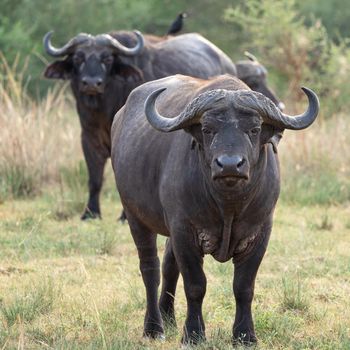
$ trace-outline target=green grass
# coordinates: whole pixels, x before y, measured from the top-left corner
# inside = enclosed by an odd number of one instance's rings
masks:
[[[12,165],[7,167],[3,167],[1,170],[1,175],[0,186],[1,190],[0,197],[4,197],[10,193],[15,197],[24,197],[29,196],[34,194],[35,182],[35,175],[28,172],[23,171],[23,167],[16,165]]]
[[[52,214],[56,220],[66,220],[82,212],[86,204],[88,177],[86,163],[82,160],[73,166],[69,167],[65,166],[60,169],[59,178],[59,189],[52,195],[53,207],[54,208]]]
[[[348,179],[341,179],[336,173],[324,171],[320,174],[318,169],[314,169],[304,173],[298,170],[291,176],[287,173],[283,173],[282,183],[284,191],[283,192],[281,198],[282,199],[293,204],[310,205],[327,205],[337,203],[346,203],[350,198],[350,187]]]
[[[145,309],[145,291],[139,271],[137,254],[127,226],[116,221],[121,209],[116,195],[106,190],[101,201],[104,220],[81,222],[78,213],[61,220],[53,214],[56,189],[34,199],[10,200],[0,205],[0,320],[0,348],[9,349],[20,347],[28,349],[52,348],[57,349],[172,349],[179,348],[186,307],[182,281],[179,282],[176,304],[178,329],[172,328],[166,331],[167,338],[165,342],[151,341],[142,338],[142,328]],[[314,206],[306,207],[291,204],[281,201],[277,207],[273,232],[269,247],[257,277],[253,313],[259,344],[257,349],[349,349],[350,343],[350,248],[349,207],[345,205]],[[207,330],[207,341],[197,349],[230,349],[231,332],[235,308],[232,293],[232,276],[233,268],[231,263],[221,264],[208,256],[205,260],[205,269],[208,280],[208,287],[203,309]],[[159,249],[162,256],[165,239],[159,236]],[[113,183],[109,182],[105,188],[113,188]]]
[[[309,307],[309,301],[306,293],[304,284],[301,282],[299,274],[296,276],[286,276],[282,277],[282,291],[283,295],[281,304],[284,309],[287,310],[306,311]]]
[[[13,301],[8,303],[1,302],[0,309],[2,317],[5,322],[6,327],[12,327],[17,322],[22,323],[20,322],[30,323],[37,317],[42,314],[45,314],[51,311],[55,297],[56,292],[53,286],[53,282],[51,280],[47,281],[42,281],[36,286],[31,285],[27,287],[28,289],[21,295],[16,295]]]

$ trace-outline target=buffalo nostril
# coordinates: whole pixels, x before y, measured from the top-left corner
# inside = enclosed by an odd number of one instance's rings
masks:
[[[221,157],[217,158],[216,157],[215,161],[217,165],[221,168],[223,168],[223,164],[221,163],[219,159]]]
[[[244,158],[242,158],[241,161],[240,160],[237,164],[237,168],[238,168],[242,167],[245,163],[246,162]]]
[[[103,80],[100,78],[89,77],[85,77],[81,79],[81,82],[84,87],[98,88],[102,86],[103,84]]]
[[[215,162],[219,167],[220,168],[224,170],[230,170],[228,169],[235,170],[239,170],[245,165],[246,161],[246,159],[242,156],[235,155],[231,156],[226,155],[222,155],[215,159]]]

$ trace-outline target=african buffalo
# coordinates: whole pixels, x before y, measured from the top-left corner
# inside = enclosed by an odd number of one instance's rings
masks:
[[[235,67],[229,57],[211,43],[198,34],[187,34],[166,39],[149,36],[144,36],[138,32],[118,32],[94,36],[87,34],[80,34],[58,49],[53,47],[50,42],[52,31],[44,36],[44,46],[47,53],[55,57],[65,57],[65,59],[54,62],[47,67],[44,74],[46,78],[61,79],[69,79],[75,97],[82,130],[82,146],[89,173],[89,201],[81,219],[100,216],[99,194],[102,186],[104,166],[110,154],[110,130],[114,115],[125,102],[130,92],[137,86],[144,82],[179,73],[205,78],[225,73],[236,75]]]
[[[259,92],[263,94],[269,98],[282,110],[285,108],[284,104],[278,100],[275,93],[272,89],[268,87],[267,80],[267,75],[268,73],[265,67],[261,64],[259,62],[255,56],[248,52],[245,53],[249,60],[243,60],[236,62],[237,77],[243,81],[253,90]]]
[[[150,35],[143,36],[138,32],[125,32],[121,31],[94,36],[87,34],[80,34],[72,39],[61,48],[52,47],[51,40],[52,32],[47,33],[44,38],[44,46],[47,53],[54,57],[65,57],[64,59],[53,62],[45,70],[45,77],[55,79],[69,79],[75,97],[82,130],[81,137],[84,156],[86,161],[89,175],[89,199],[81,219],[100,217],[99,195],[102,187],[104,167],[110,155],[110,129],[115,113],[122,107],[131,91],[142,83],[178,73],[201,78],[207,78],[226,73],[236,75],[236,69],[230,58],[210,42],[198,34],[186,34],[175,37],[164,38]],[[278,103],[277,98],[272,96],[273,102]]]
[[[187,303],[187,313],[182,342],[194,343],[205,337],[205,327],[202,315],[202,303],[206,290],[206,278],[202,268],[204,254],[211,254],[217,261],[226,262],[231,258],[235,266],[233,289],[236,302],[236,315],[233,327],[233,339],[248,342],[256,342],[251,310],[255,278],[269,240],[274,209],[279,195],[280,183],[278,156],[271,144],[273,137],[285,129],[300,130],[312,124],[318,114],[319,104],[317,96],[310,89],[302,88],[309,101],[308,111],[300,115],[292,117],[282,113],[270,100],[260,93],[252,91],[242,81],[227,75],[207,80],[177,75],[147,83],[135,89],[130,95],[124,107],[117,114],[111,128],[112,145],[111,156],[117,187],[138,252],[142,277],[146,288],[147,308],[144,324],[144,335],[151,337],[162,337],[164,333],[161,312],[171,319],[175,319],[173,306],[176,284],[180,270],[183,279]],[[162,272],[163,282],[161,297],[158,306],[157,295],[160,278],[160,265],[157,253],[156,238],[158,233],[170,237],[165,252]]]

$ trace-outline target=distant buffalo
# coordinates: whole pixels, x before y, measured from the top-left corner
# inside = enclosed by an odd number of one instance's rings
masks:
[[[243,60],[236,62],[237,77],[243,81],[253,90],[261,93],[272,100],[276,104],[280,110],[284,110],[285,106],[282,102],[280,102],[276,96],[275,92],[268,86],[267,81],[267,69],[261,64],[259,62],[255,56],[248,52],[245,52],[245,54],[249,60]]]
[[[226,73],[236,75],[236,67],[227,55],[210,42],[198,34],[186,34],[175,37],[169,36],[165,38],[133,32],[120,31],[94,36],[82,33],[73,38],[61,48],[55,48],[51,43],[52,32],[47,33],[44,38],[44,47],[46,52],[53,57],[63,57],[64,59],[56,61],[47,66],[44,75],[48,78],[69,80],[75,97],[82,130],[81,136],[83,152],[87,165],[89,177],[89,200],[81,219],[100,217],[101,214],[99,200],[105,164],[110,155],[110,129],[115,113],[122,107],[131,91],[142,83],[178,73],[201,78],[207,78]],[[278,99],[272,96],[273,102],[278,103]]]
[[[178,75],[143,84],[131,93],[125,105],[117,114],[112,127],[112,162],[117,186],[138,252],[142,277],[146,288],[147,308],[144,324],[144,335],[151,337],[163,337],[164,332],[161,312],[166,320],[175,320],[174,297],[179,271],[183,278],[187,304],[187,315],[182,339],[182,343],[196,343],[205,337],[205,327],[202,315],[202,304],[206,289],[206,279],[203,269],[203,256],[210,253],[217,261],[225,262],[231,259],[235,266],[233,289],[236,302],[236,313],[233,329],[233,338],[244,343],[256,342],[251,310],[256,274],[269,240],[274,210],[279,195],[280,181],[278,156],[272,145],[274,137],[285,129],[298,130],[306,128],[313,123],[317,116],[319,108],[318,98],[310,89],[302,88],[309,101],[307,112],[297,116],[290,116],[283,113],[270,100],[260,93],[251,91],[248,86],[234,77],[222,76],[209,80],[204,80]],[[160,281],[160,267],[156,243],[157,233],[170,237],[164,254],[162,290],[158,306],[157,292]]]

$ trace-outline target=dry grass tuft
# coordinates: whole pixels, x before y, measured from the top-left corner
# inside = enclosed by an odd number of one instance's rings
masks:
[[[78,124],[75,116],[68,120],[67,115],[70,117],[72,113],[72,108],[66,96],[64,86],[51,90],[42,101],[34,101],[27,95],[23,78],[23,70],[18,72],[17,60],[10,66],[4,56],[0,54],[0,181],[0,198],[28,196],[38,193],[43,185],[48,182],[55,181],[59,178],[59,170],[65,164],[71,164],[80,153]]]
[[[345,115],[337,115],[326,120],[322,119],[316,121],[312,127],[303,131],[286,131],[279,147],[280,152],[282,184],[282,198],[293,203],[300,203],[304,205],[315,204],[323,204],[328,205],[334,203],[343,203],[349,201],[350,197],[350,144],[347,139],[347,136],[350,132],[350,126]]]
[[[87,176],[84,162],[80,163],[82,156],[80,144],[80,129],[76,112],[73,106],[71,94],[62,86],[50,91],[44,99],[36,101],[28,97],[23,79],[24,68],[19,72],[16,60],[11,67],[0,53],[0,136],[0,201],[10,197],[22,197],[36,194],[49,184],[58,184],[59,192],[56,196],[57,207],[55,211],[58,219],[65,219],[81,211],[84,205],[87,189]],[[347,140],[347,136],[350,132],[350,126],[344,114],[334,116],[321,116],[312,127],[304,131],[286,131],[279,147],[282,175],[282,199],[292,203],[329,205],[333,203],[344,203],[350,199],[350,144]],[[300,112],[305,106],[298,105],[294,107]],[[111,187],[110,192],[114,193],[114,186]]]

